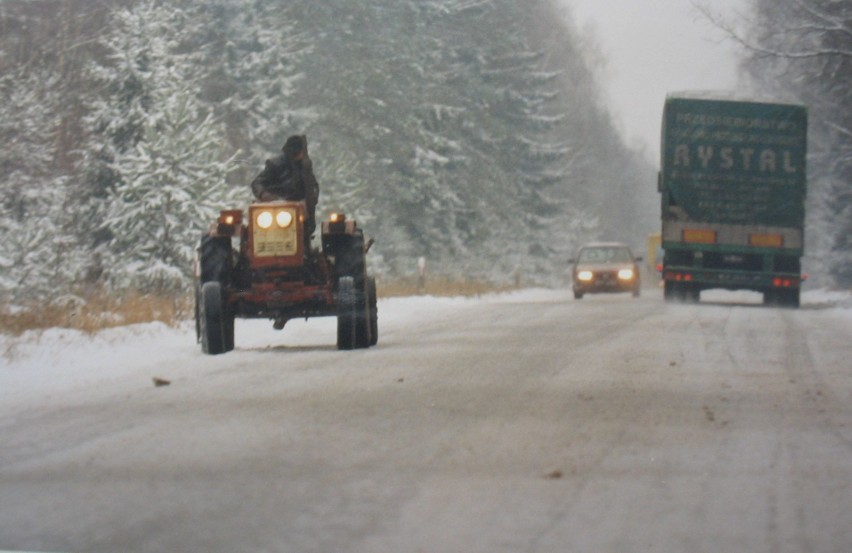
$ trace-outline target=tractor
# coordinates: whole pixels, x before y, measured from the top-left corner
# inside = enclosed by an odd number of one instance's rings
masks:
[[[274,329],[281,330],[289,319],[328,316],[337,316],[337,349],[349,350],[374,346],[378,340],[376,280],[367,274],[366,255],[374,240],[365,241],[363,230],[343,213],[335,213],[321,223],[321,249],[311,248],[311,237],[305,235],[306,206],[304,202],[277,200],[250,204],[247,210],[224,210],[201,238],[197,251],[195,267],[195,313],[197,337],[203,352],[212,355],[225,353],[234,349],[234,327],[236,318],[266,318],[272,320]]]

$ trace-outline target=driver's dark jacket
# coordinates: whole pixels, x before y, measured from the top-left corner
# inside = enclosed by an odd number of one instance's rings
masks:
[[[305,201],[307,206],[306,228],[308,237],[312,234],[315,228],[315,211],[318,200],[319,188],[317,181],[313,173],[311,160],[306,153],[301,160],[291,160],[283,153],[276,157],[267,160],[264,168],[251,183],[251,190],[258,200],[281,199],[292,201]]]

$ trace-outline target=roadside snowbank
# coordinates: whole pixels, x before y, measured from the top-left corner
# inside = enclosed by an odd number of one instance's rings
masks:
[[[112,379],[119,380],[140,367],[155,364],[164,368],[197,365],[214,362],[201,353],[195,339],[194,323],[187,322],[174,329],[158,322],[107,329],[94,334],[63,328],[27,332],[18,337],[0,335],[0,398],[13,394],[22,387],[38,386],[46,391],[67,386],[73,383],[102,382],[106,370]],[[573,303],[567,290],[529,289],[515,292],[468,298],[423,296],[379,300],[380,336],[388,336],[399,325],[438,319],[453,311],[482,303],[541,303],[564,302],[569,308]],[[283,331],[274,331],[266,320],[238,321],[236,340],[238,349],[260,349],[277,347],[298,348],[318,347],[317,354],[325,353],[334,346],[336,322],[333,317],[306,320],[291,320]],[[833,309],[852,319],[852,292],[816,290],[803,293],[801,309]],[[702,295],[702,301],[741,303],[755,303],[760,301],[759,293],[710,291]]]

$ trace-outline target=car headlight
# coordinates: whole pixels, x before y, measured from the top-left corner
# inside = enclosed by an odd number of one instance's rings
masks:
[[[269,211],[261,211],[256,217],[256,222],[258,226],[262,229],[267,229],[271,227],[273,223],[273,214]]]
[[[584,270],[577,272],[577,279],[585,282],[590,281],[593,279],[593,275],[592,271]]]
[[[291,212],[287,211],[279,211],[276,215],[275,219],[278,226],[282,228],[288,228],[293,221],[293,216]]]
[[[634,278],[634,271],[631,269],[622,269],[618,271],[618,278],[621,280],[630,280]]]

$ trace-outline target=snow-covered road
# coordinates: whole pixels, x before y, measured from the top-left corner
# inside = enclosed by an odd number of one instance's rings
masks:
[[[0,338],[0,549],[40,551],[98,551],[441,552],[791,552],[852,552],[852,299],[848,294],[806,293],[802,310],[764,309],[749,294],[708,294],[701,305],[665,304],[656,289],[633,301],[629,296],[591,296],[575,302],[566,291],[530,290],[476,299],[404,298],[379,301],[380,345],[368,351],[337,352],[333,319],[293,321],[280,333],[265,321],[237,321],[236,351],[216,358],[201,355],[190,326],[176,330],[153,324],[109,331],[90,338],[63,329],[18,339]],[[171,381],[156,388],[154,377]]]

